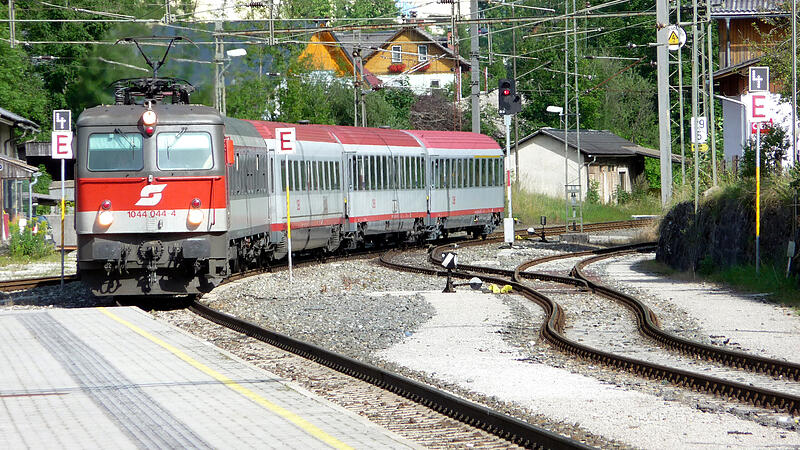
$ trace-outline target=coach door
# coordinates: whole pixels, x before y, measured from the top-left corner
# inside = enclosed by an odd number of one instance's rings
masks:
[[[442,158],[437,155],[430,155],[431,164],[430,171],[430,189],[429,212],[432,218],[448,216],[450,211],[449,204],[450,196],[448,182],[449,182],[450,164],[451,160],[447,158]]]

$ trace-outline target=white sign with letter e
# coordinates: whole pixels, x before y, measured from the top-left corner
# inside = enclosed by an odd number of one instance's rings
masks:
[[[276,150],[278,154],[293,154],[296,150],[296,128],[292,127],[288,128],[275,128],[275,132]]]
[[[51,137],[51,157],[54,159],[73,159],[72,141],[73,133],[70,131],[53,131]]]
[[[769,122],[773,112],[773,102],[770,94],[766,92],[762,93],[750,93],[743,97],[743,102],[747,111],[748,119],[749,122]]]

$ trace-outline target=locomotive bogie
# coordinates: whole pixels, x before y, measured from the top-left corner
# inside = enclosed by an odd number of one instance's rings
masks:
[[[118,234],[103,236],[83,234],[78,236],[78,269],[82,279],[97,295],[166,294],[188,294],[207,291],[220,283],[228,274],[228,260],[223,256],[227,250],[227,238],[224,233],[198,235],[189,233],[152,235],[130,234]]]

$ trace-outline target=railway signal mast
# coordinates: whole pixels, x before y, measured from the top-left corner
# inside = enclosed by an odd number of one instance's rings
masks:
[[[500,79],[498,87],[498,110],[504,119],[506,142],[506,148],[505,161],[506,169],[505,173],[506,177],[508,205],[508,216],[504,221],[504,241],[512,247],[514,240],[514,223],[512,211],[512,200],[510,167],[510,132],[511,116],[521,111],[521,98],[516,92],[516,84],[514,79]]]

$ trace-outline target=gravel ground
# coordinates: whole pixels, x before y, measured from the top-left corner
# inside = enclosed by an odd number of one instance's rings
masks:
[[[492,295],[459,288],[459,294],[441,295],[444,279],[396,272],[378,266],[374,261],[352,261],[296,269],[294,283],[289,285],[286,272],[267,274],[220,287],[205,300],[214,307],[301,339],[427,382],[529,421],[603,447],[681,448],[747,447],[800,448],[800,440],[795,419],[656,382],[575,360],[539,340],[538,332],[544,315],[539,307],[516,295]],[[643,298],[670,331],[706,342],[726,342],[766,354],[796,359],[797,340],[785,332],[773,333],[753,332],[757,328],[731,325],[725,318],[715,319],[710,312],[735,306],[712,289],[713,309],[697,289],[642,272],[641,258],[633,257],[591,265],[589,270],[603,282]],[[633,340],[640,339],[633,330],[632,316],[622,307],[609,306],[608,301],[574,296],[564,285],[537,282],[532,285],[566,306],[572,335],[582,339],[596,339],[597,329],[605,330],[601,335],[623,335]],[[497,245],[459,248],[459,261],[465,263],[512,268],[527,259],[580,249],[576,246],[532,243],[524,248],[498,250]],[[773,306],[745,297],[745,305],[758,304],[746,316],[748,323],[766,323],[762,329],[770,329],[778,318],[787,318],[789,328],[797,331],[800,320]],[[243,337],[212,338],[212,342],[238,348],[237,354],[278,367],[284,356],[270,363],[262,348]],[[28,295],[3,304],[60,305],[67,298],[88,298],[87,293],[71,285],[75,296],[60,297],[58,290]],[[160,312],[156,315],[207,337],[208,328],[179,312]],[[575,262],[533,267],[534,271],[568,272]],[[423,252],[408,252],[401,259],[425,263]],[[82,306],[86,299],[66,306]],[[422,445],[438,446],[433,440]],[[612,283],[607,277],[623,280]]]

